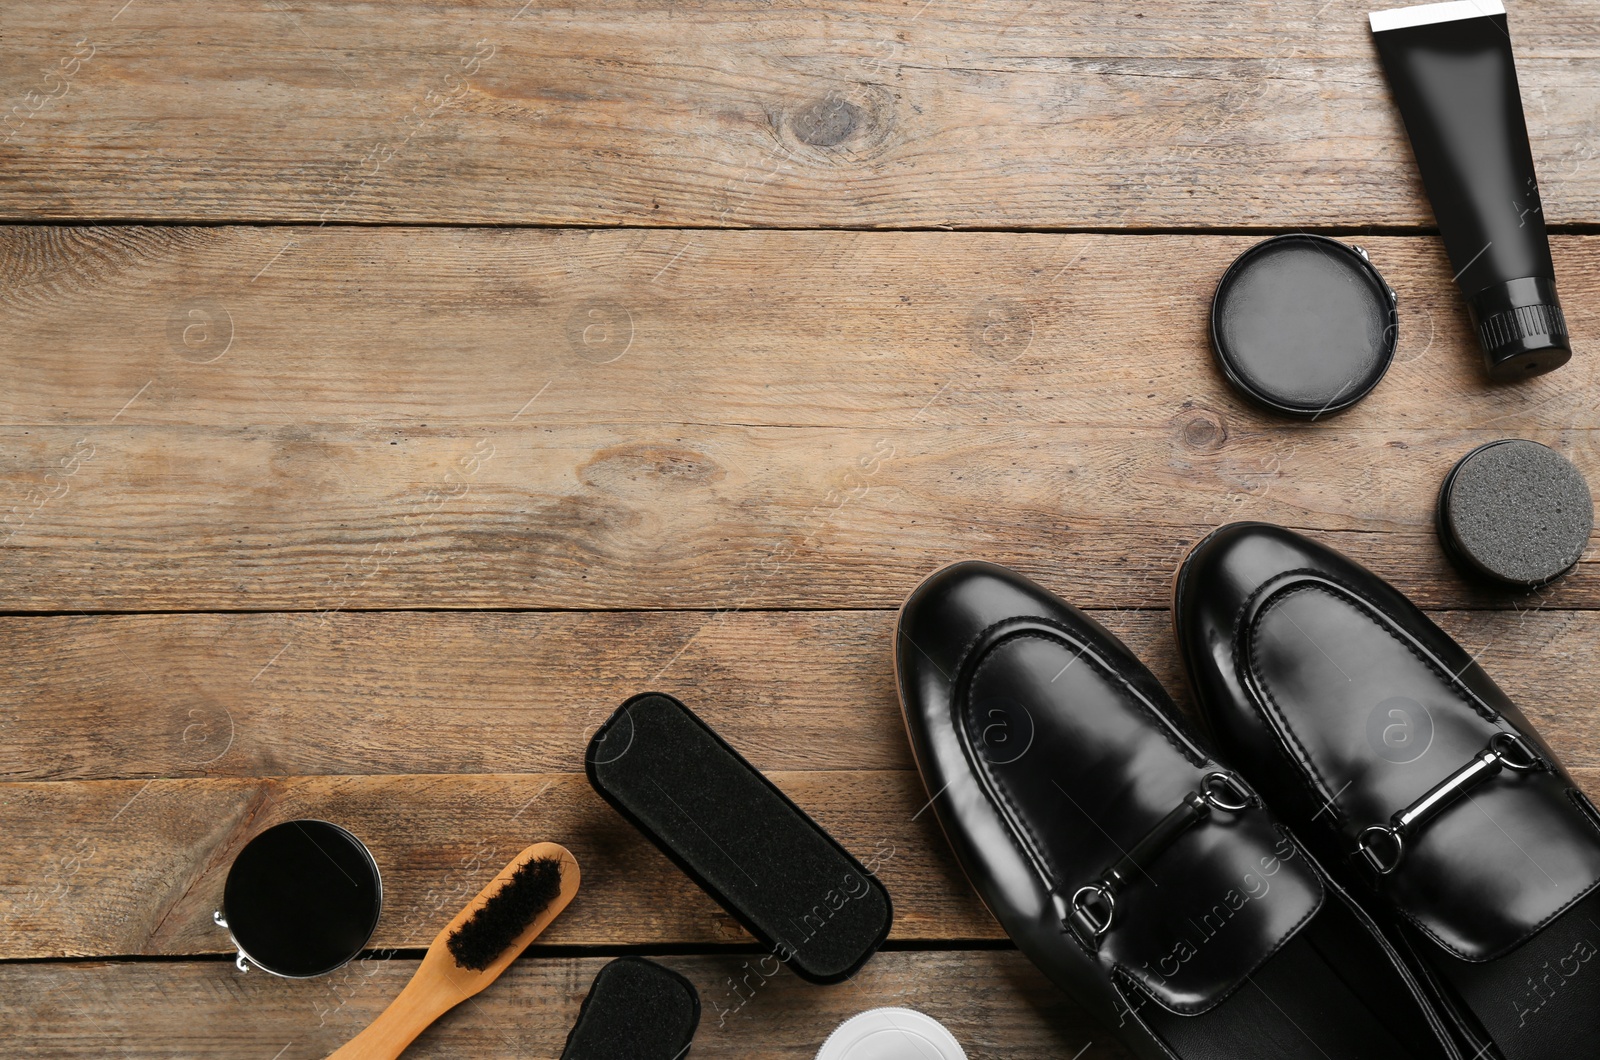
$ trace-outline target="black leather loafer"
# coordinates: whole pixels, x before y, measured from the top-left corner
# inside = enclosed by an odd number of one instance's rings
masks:
[[[1175,586],[1174,616],[1183,656],[1205,717],[1224,752],[1289,825],[1385,926],[1456,1026],[1468,1054],[1520,1060],[1600,1055],[1600,817],[1519,711],[1459,646],[1390,585],[1337,553],[1288,530],[1264,524],[1231,524],[1209,535],[1185,560]]]
[[[1026,579],[992,563],[966,562],[942,569],[921,585],[902,608],[895,645],[899,690],[911,743],[934,810],[970,880],[1008,934],[1029,958],[1143,1058],[1224,1060],[1458,1058],[1424,992],[1376,926],[1262,805],[1251,788],[1196,741],[1151,673],[1105,628]]]

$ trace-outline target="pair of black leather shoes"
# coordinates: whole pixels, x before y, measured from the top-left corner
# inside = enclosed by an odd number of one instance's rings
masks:
[[[1600,1057],[1600,817],[1515,707],[1452,640],[1383,580],[1325,547],[1276,526],[1237,523],[1210,534],[1187,557],[1175,583],[1174,616],[1185,665],[1220,754],[1191,730],[1150,672],[1100,624],[1021,576],[990,563],[962,562],[931,575],[902,608],[896,644],[899,689],[912,746],[940,822],[974,886],[1019,948],[1143,1058],[1278,1060],[1285,1057],[1456,1060]]]

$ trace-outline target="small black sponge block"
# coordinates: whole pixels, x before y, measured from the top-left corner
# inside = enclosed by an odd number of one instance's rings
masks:
[[[820,984],[842,981],[856,972],[886,939],[893,918],[889,893],[875,877],[681,702],[665,694],[649,693],[630,698],[598,729],[586,752],[586,771],[594,789],[801,977]]]
[[[1438,531],[1446,553],[1463,569],[1501,584],[1529,589],[1545,584],[1575,566],[1585,549],[1595,520],[1592,496],[1583,475],[1560,454],[1531,440],[1507,439],[1480,446],[1456,463],[1441,487],[1437,516]]]
[[[605,965],[596,976],[559,1060],[677,1060],[687,1054],[700,1019],[701,1007],[698,991],[687,979],[652,961],[635,957],[621,957]]]

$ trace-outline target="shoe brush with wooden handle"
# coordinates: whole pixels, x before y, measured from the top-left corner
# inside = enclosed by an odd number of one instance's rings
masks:
[[[328,1060],[396,1060],[418,1035],[451,1008],[488,987],[569,903],[580,885],[577,861],[563,846],[544,842],[525,849],[436,936],[409,983],[381,1015],[355,1038],[332,1054]]]

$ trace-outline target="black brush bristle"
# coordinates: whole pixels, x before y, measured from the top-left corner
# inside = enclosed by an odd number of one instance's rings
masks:
[[[534,858],[520,866],[506,883],[486,901],[484,905],[448,937],[447,946],[459,967],[475,971],[486,970],[539,914],[543,912],[561,893],[561,858]]]

